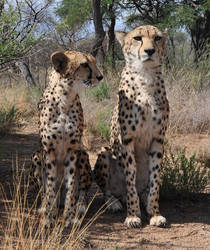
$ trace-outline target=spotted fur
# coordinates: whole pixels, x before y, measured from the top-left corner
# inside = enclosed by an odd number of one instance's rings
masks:
[[[53,67],[49,79],[49,84],[45,90],[41,99],[38,105],[39,113],[39,129],[41,144],[41,151],[35,153],[32,158],[33,166],[35,170],[35,174],[38,178],[40,184],[45,186],[45,190],[44,197],[40,211],[44,212],[46,224],[51,224],[54,220],[56,216],[56,195],[63,182],[66,190],[64,210],[64,214],[66,226],[76,221],[75,215],[78,203],[83,213],[86,207],[85,201],[87,192],[91,184],[91,170],[88,155],[83,148],[81,140],[84,125],[83,112],[78,92],[82,85],[90,86],[98,83],[103,78],[96,65],[96,61],[92,56],[78,52],[72,51],[68,51],[64,53],[60,52],[56,52],[52,54],[51,59]]]
[[[102,149],[95,164],[94,173],[96,181],[104,193],[106,200],[111,200],[109,209],[116,211],[122,209],[122,202],[125,201],[127,205],[127,216],[124,223],[129,227],[141,227],[141,219],[140,202],[144,205],[150,218],[150,225],[161,226],[166,223],[166,219],[160,215],[159,208],[159,201],[160,171],[163,154],[163,144],[168,122],[169,112],[169,106],[161,71],[161,64],[164,51],[166,37],[166,32],[159,31],[156,27],[147,25],[138,27],[129,33],[117,32],[116,36],[122,47],[126,64],[122,72],[121,77],[118,94],[118,101],[113,113],[111,124],[110,148]]]

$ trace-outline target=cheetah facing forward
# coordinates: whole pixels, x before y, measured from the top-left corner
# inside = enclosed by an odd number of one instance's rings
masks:
[[[52,223],[55,218],[55,204],[56,194],[63,180],[66,190],[66,196],[64,210],[65,225],[67,226],[75,221],[76,204],[79,200],[82,204],[80,208],[85,209],[84,199],[86,198],[86,193],[91,184],[91,171],[87,153],[82,148],[81,143],[81,139],[83,131],[83,113],[78,93],[78,88],[83,83],[88,86],[99,83],[98,82],[103,78],[96,65],[95,59],[91,55],[87,55],[79,52],[71,51],[64,52],[66,53],[58,52],[53,53],[51,57],[53,68],[49,78],[49,85],[45,90],[41,99],[38,105],[40,121],[39,127],[41,144],[41,152],[35,154],[32,159],[37,173],[41,173],[42,159],[44,163],[44,171],[46,174],[46,189],[44,198],[41,209],[44,212],[46,224]]]
[[[117,198],[123,201],[127,196],[127,217],[124,223],[129,227],[141,227],[141,217],[139,196],[146,209],[147,213],[151,216],[149,225],[162,226],[166,224],[166,219],[160,215],[158,202],[159,198],[160,172],[161,162],[163,154],[163,141],[167,127],[169,112],[169,107],[161,72],[161,62],[164,51],[165,39],[166,32],[161,32],[155,27],[147,25],[138,27],[127,34],[122,32],[117,32],[116,36],[122,47],[126,64],[122,72],[118,95],[118,102],[114,110],[111,123],[111,127],[110,148],[103,149],[99,155],[95,165],[94,173],[97,183],[100,187],[105,195],[105,199],[115,203],[110,204],[109,209],[116,211],[122,208],[121,202]]]

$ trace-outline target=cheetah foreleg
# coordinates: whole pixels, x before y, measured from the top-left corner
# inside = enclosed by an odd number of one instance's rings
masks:
[[[45,197],[43,201],[42,200],[42,205],[39,211],[44,212],[45,216],[45,222],[46,226],[53,223],[56,217],[56,175],[55,156],[53,151],[49,151],[51,152],[47,152],[45,156],[45,166],[47,178],[46,183],[47,181]]]
[[[162,140],[154,139],[151,148],[149,156],[149,168],[150,172],[149,181],[149,190],[147,202],[147,207],[146,207],[148,214],[152,216],[150,220],[150,225],[157,226],[165,226],[166,222],[166,218],[160,215],[159,208],[159,197],[160,177],[160,168],[162,160],[163,154],[163,149]]]
[[[77,157],[76,152],[72,151],[70,153],[70,156],[65,159],[64,166],[64,171],[66,190],[66,197],[64,211],[65,226],[68,227],[70,223],[71,224],[75,224],[74,223],[78,224],[80,219],[75,217],[76,213],[76,192],[75,188],[76,182],[75,183],[76,173],[76,163]]]
[[[122,156],[124,160],[124,171],[126,180],[127,196],[127,217],[124,223],[128,228],[136,227],[140,227],[141,225],[141,221],[140,216],[141,218],[140,205],[139,198],[137,193],[136,186],[136,164],[134,154],[134,144],[132,140],[129,144],[123,147],[123,152]]]
[[[88,199],[87,194],[89,189],[90,189],[92,182],[92,173],[90,164],[89,160],[89,156],[84,150],[80,149],[77,153],[77,168],[79,171],[79,198],[77,203],[78,209],[80,216],[81,216],[86,213],[87,207],[87,203]]]

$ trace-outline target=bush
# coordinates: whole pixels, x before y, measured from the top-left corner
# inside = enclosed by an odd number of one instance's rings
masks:
[[[108,119],[107,115],[108,117],[108,111],[107,114],[101,114],[98,119],[97,124],[97,129],[102,138],[108,141],[109,140],[110,132],[110,123],[111,122],[107,122],[107,119],[108,121],[111,119]]]
[[[103,81],[102,80],[99,85],[88,92],[89,95],[95,99],[96,99],[97,102],[101,101],[108,97],[109,92],[109,88],[107,84]]]
[[[206,187],[207,183],[210,179],[210,171],[200,164],[196,159],[196,154],[194,154],[188,159],[185,154],[185,150],[180,150],[176,155],[171,152],[170,151],[169,155],[166,154],[163,160],[162,166],[161,177],[162,180],[161,191],[162,196],[167,198],[176,196],[178,195],[184,197],[193,197],[194,194],[203,192]]]
[[[103,118],[100,118],[98,121],[97,125],[97,129],[102,138],[108,141],[109,140],[110,132],[109,126],[108,126],[104,123]]]
[[[4,134],[9,132],[15,125],[17,125],[19,117],[19,113],[15,106],[10,107],[12,108],[4,109],[0,109],[0,134]]]

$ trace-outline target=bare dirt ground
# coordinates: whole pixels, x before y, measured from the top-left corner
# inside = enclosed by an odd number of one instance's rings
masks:
[[[127,229],[123,224],[126,215],[126,211],[115,214],[110,214],[106,212],[98,218],[94,224],[88,229],[87,244],[86,249],[120,249],[206,249],[210,249],[210,193],[201,194],[199,199],[195,201],[177,199],[175,200],[160,200],[160,206],[161,212],[168,220],[169,225],[165,228],[157,228],[149,226],[145,220],[142,229]],[[20,167],[24,165],[29,166],[31,154],[38,148],[39,142],[36,123],[34,126],[27,126],[23,129],[17,131],[12,134],[0,137],[0,182],[3,186],[4,190],[7,190],[12,180],[12,174],[13,170],[12,166],[19,165]],[[169,137],[170,144],[174,147],[186,146],[188,151],[194,152],[196,150],[202,156],[204,154],[210,155],[210,136],[206,135],[190,135],[186,136]],[[100,194],[95,199],[91,207],[86,220],[92,216],[101,206],[104,202]],[[92,166],[96,158],[96,153],[89,152]]]

